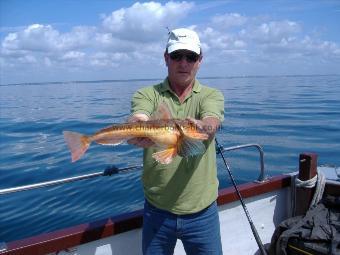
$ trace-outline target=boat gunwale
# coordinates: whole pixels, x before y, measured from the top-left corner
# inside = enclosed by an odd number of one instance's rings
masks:
[[[104,238],[112,236],[142,227],[143,208],[135,211],[88,223],[82,224],[27,238],[21,240],[17,240],[6,243],[6,250],[0,251],[0,255],[15,255],[19,254],[34,255],[39,255],[51,253],[57,253],[60,251],[67,250],[73,247]],[[272,177],[264,182],[250,182],[238,185],[239,190],[243,198],[254,197],[263,194],[289,187],[291,183],[291,174],[284,174]],[[238,201],[238,198],[233,186],[219,190],[217,202],[219,206]],[[340,196],[339,184],[335,183],[327,183],[324,192],[326,194],[336,195]]]
[[[88,223],[82,224],[27,238],[6,243],[6,250],[0,252],[1,255],[31,254],[37,255],[51,253],[65,250],[83,244],[122,233],[142,227],[142,221],[143,209],[135,211]],[[264,182],[250,182],[238,185],[240,191],[243,198],[251,197],[263,194],[290,186],[291,179],[291,175],[279,175],[271,178]],[[229,187],[219,190],[217,202],[219,206],[239,200],[233,187]]]

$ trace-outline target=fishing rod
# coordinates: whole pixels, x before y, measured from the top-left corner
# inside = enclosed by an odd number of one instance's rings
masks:
[[[140,168],[142,167],[142,165],[138,165],[130,166],[122,168],[119,168],[113,165],[112,166],[108,166],[104,171],[94,173],[78,176],[63,179],[55,180],[44,182],[28,185],[21,186],[17,187],[4,189],[0,189],[0,195],[29,190],[45,187],[58,185],[71,182],[102,176],[111,176],[111,175],[129,171],[133,169]]]
[[[236,191],[238,197],[242,205],[243,209],[245,213],[251,228],[253,234],[255,238],[262,255],[267,255],[267,253],[260,238],[252,220],[245,204],[242,197],[240,192],[237,186],[229,166],[227,163],[223,153],[222,148],[218,142],[216,137],[215,136],[215,140],[219,153],[221,154],[222,158],[227,170],[233,185]]]

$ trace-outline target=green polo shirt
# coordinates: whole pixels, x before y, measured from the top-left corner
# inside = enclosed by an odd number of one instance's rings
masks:
[[[153,147],[144,149],[144,168],[142,178],[145,197],[152,204],[158,208],[169,211],[176,214],[188,214],[198,212],[210,205],[217,198],[218,192],[218,184],[216,164],[216,157],[215,144],[213,139],[204,142],[207,149],[204,154],[187,158],[176,156],[170,164],[164,165],[157,162],[152,158],[152,154],[158,150]],[[162,83],[141,89],[136,92],[132,99],[131,114],[142,113],[151,116],[161,102],[167,103],[174,118],[183,119],[190,117],[197,119],[201,119],[208,116],[212,116],[217,118],[222,122],[224,118],[224,98],[222,93],[215,89],[202,85],[196,80],[191,93],[185,99],[181,104],[177,96],[171,89],[166,78]]]

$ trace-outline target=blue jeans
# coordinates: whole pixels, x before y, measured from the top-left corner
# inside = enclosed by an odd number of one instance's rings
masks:
[[[215,202],[205,209],[199,212],[187,215],[178,215],[156,208],[147,201],[146,200],[144,205],[143,226],[143,236],[142,240],[143,252],[144,255],[169,255],[173,254],[177,239],[182,241],[186,254],[191,255],[218,255],[222,254],[222,247],[221,243],[219,219],[217,207],[217,203]]]

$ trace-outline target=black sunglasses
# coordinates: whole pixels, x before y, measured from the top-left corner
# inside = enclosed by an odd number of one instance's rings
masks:
[[[180,61],[185,57],[186,61],[189,63],[195,63],[200,57],[200,55],[193,53],[187,53],[177,52],[173,52],[169,54],[170,58],[175,61],[179,62]]]

